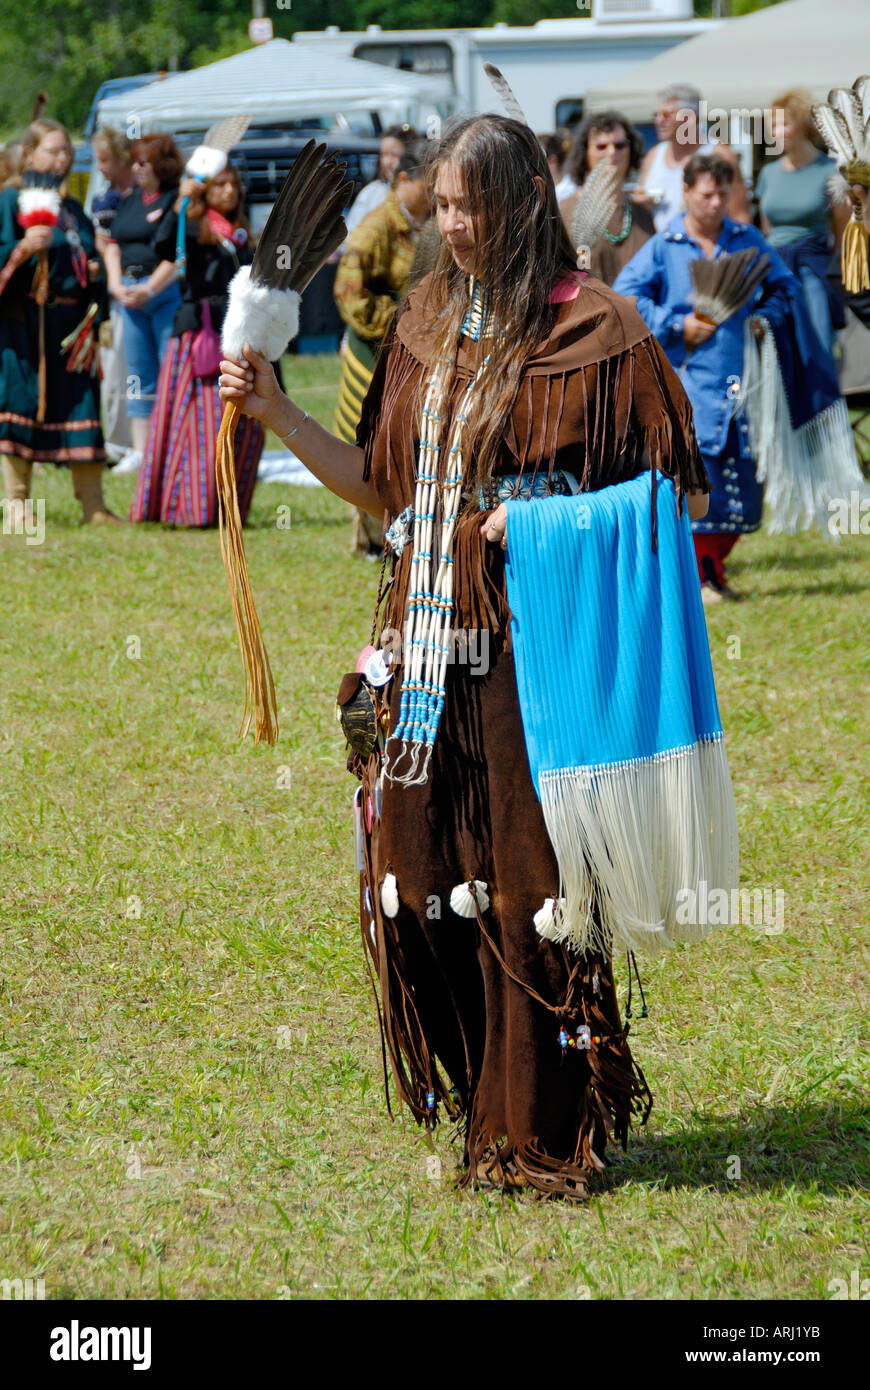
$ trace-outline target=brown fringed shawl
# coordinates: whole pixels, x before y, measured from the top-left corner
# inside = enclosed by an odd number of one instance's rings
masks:
[[[501,473],[522,475],[524,483],[561,469],[576,475],[582,491],[592,491],[636,477],[647,466],[652,471],[652,545],[656,544],[656,469],[673,479],[680,505],[686,491],[710,489],[694,434],[691,406],[674,370],[632,304],[597,280],[586,277],[576,298],[560,305],[555,327],[530,358],[512,411],[505,424]],[[357,442],[365,451],[364,477],[373,481],[391,521],[414,500],[420,392],[433,342],[433,318],[428,296],[431,276],[424,278],[397,313],[381,351],[357,431]],[[502,583],[496,577],[491,546],[481,546],[478,534],[479,514],[461,516],[455,540],[456,594],[454,625],[460,628],[501,628],[508,613]],[[386,625],[401,626],[412,550],[408,545],[398,562],[385,617]],[[476,345],[462,340],[446,415],[448,430],[459,399],[476,367]]]

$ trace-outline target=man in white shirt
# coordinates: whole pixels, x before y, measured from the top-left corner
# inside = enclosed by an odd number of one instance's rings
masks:
[[[656,230],[660,232],[666,230],[674,216],[683,210],[683,171],[690,158],[697,153],[714,153],[736,169],[726,214],[734,221],[747,223],[751,221],[751,211],[745,181],[736,156],[729,145],[699,139],[700,92],[687,84],[677,84],[660,91],[654,121],[659,142],[648,151],[643,160],[634,197],[645,198],[653,205]]]

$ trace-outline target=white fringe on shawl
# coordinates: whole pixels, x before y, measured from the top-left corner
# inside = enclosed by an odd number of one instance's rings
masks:
[[[870,494],[860,471],[847,408],[842,397],[799,429],[792,427],[774,336],[765,320],[764,338],[757,344],[746,321],[744,354],[743,403],[759,482],[765,482],[765,502],[770,512],[768,534],[794,534],[815,525],[836,541],[840,538],[829,526],[831,501],[849,500],[853,491],[870,502]]]
[[[545,933],[551,940],[566,941],[578,951],[631,951],[656,954],[682,941],[698,940],[710,933],[710,924],[698,921],[701,883],[730,891],[738,886],[739,858],[735,804],[724,739],[717,735],[685,748],[628,763],[543,773],[540,788],[542,810],[560,870],[560,894],[564,900]],[[589,911],[594,893],[598,911]]]

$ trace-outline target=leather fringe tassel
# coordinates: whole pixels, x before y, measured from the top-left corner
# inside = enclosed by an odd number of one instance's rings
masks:
[[[856,293],[870,289],[870,263],[868,263],[868,234],[861,222],[852,217],[848,222],[843,232],[841,248],[841,270],[844,287],[848,293]]]
[[[275,746],[278,735],[276,694],[270,665],[255,606],[247,569],[237,491],[233,442],[239,414],[235,402],[227,402],[224,407],[216,448],[216,474],[220,543],[245,674],[245,699],[239,738],[245,739],[253,718],[256,745],[262,740]]]

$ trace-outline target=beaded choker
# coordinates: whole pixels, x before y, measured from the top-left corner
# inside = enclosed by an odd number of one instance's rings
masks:
[[[632,223],[631,201],[627,198],[625,202],[624,214],[622,226],[620,232],[616,234],[611,233],[605,228],[603,234],[607,241],[614,245],[618,245],[625,241],[631,231]]]

